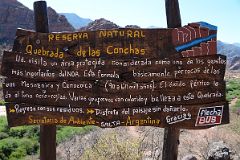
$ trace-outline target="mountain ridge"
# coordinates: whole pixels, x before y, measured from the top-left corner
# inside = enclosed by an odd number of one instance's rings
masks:
[[[77,30],[81,28],[81,27],[85,27],[86,26],[91,22],[92,22],[92,20],[88,18],[83,18],[74,13],[60,13],[60,15],[64,15],[72,26]]]
[[[1,0],[0,3],[0,43],[3,43],[12,44],[15,37],[15,33],[17,29],[17,28],[21,28],[33,30],[35,28],[34,21],[34,12],[25,6],[21,3],[15,0]],[[48,8],[49,26],[50,32],[69,31],[74,31],[74,29],[64,16],[58,14],[53,8],[49,7]]]
[[[240,47],[234,44],[231,44],[223,42],[218,40],[217,46],[218,52],[218,54],[221,54],[227,56],[227,68],[229,68],[231,70],[240,70]]]
[[[240,47],[240,43],[233,43],[233,45]]]
[[[101,19],[97,19],[92,22],[91,22],[86,26],[79,29],[79,31],[92,31],[102,29],[115,29],[121,27],[116,24],[110,21],[103,18],[99,18]]]

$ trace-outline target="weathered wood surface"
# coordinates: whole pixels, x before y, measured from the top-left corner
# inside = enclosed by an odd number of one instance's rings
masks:
[[[134,83],[111,81],[81,81],[68,81],[46,82],[40,82],[32,80],[27,81],[25,80],[7,79],[3,87],[6,102],[11,102],[35,104],[42,105],[65,106],[70,105],[76,107],[97,107],[102,108],[114,106],[118,108],[140,106],[148,105],[149,106],[168,104],[168,105],[175,104],[204,104],[222,101],[225,101],[225,82],[198,80],[194,81],[192,80],[170,81],[165,81],[144,83],[140,83],[132,82]],[[168,87],[174,83],[178,84],[179,86]],[[200,86],[194,86],[195,81]]]
[[[91,61],[97,63],[104,63],[104,65],[100,64],[95,65],[86,65],[88,64],[80,65],[86,62],[86,58],[82,61],[78,61],[74,58],[69,58],[65,60],[56,59],[50,58],[45,58],[34,55],[30,55],[22,54],[14,52],[5,52],[3,58],[2,66],[1,71],[2,71],[2,75],[13,78],[28,78],[41,79],[47,81],[59,80],[63,78],[66,80],[73,80],[78,79],[85,80],[108,79],[113,79],[121,81],[126,81],[147,82],[152,80],[156,80],[189,79],[196,79],[197,77],[201,77],[201,79],[223,80],[225,72],[226,61],[226,57],[222,55],[218,55],[200,56],[192,58],[188,57],[184,58],[170,59],[164,59],[164,61],[168,61],[168,64],[164,64],[163,60],[155,58],[156,59],[136,59],[134,60],[130,59],[126,60],[120,59],[119,60],[113,59],[87,59],[87,61]],[[128,62],[127,64],[138,61],[143,63],[151,61],[151,65],[142,65],[139,63],[136,65],[113,65],[113,60],[114,61],[120,64],[122,62]],[[158,73],[160,76],[149,76],[149,73]],[[105,72],[107,74],[112,74],[112,76],[104,76]],[[173,63],[178,61],[181,61],[182,64]],[[156,62],[160,62],[160,64],[156,64]],[[90,72],[94,74],[86,74]],[[193,64],[189,63],[191,60]],[[64,64],[68,62],[68,65]]]
[[[36,50],[36,54],[41,55],[46,52],[50,53],[51,52],[57,53],[59,55],[63,52],[63,57],[76,56],[79,58],[90,57],[101,57],[130,58],[134,57],[163,58],[167,56],[179,55],[175,50],[172,41],[172,29],[135,29],[119,28],[121,29],[106,30],[90,31],[70,33],[65,32],[57,33],[38,33],[30,31],[19,29],[17,30],[15,43],[14,44],[14,50],[21,52],[26,52],[26,50],[30,51],[30,47],[33,54]],[[49,57],[50,55],[44,55]]]
[[[122,110],[127,107],[131,110],[137,107],[143,108],[147,106],[152,107],[162,105],[183,105],[192,111],[188,113],[193,115],[200,106],[215,103],[225,103],[225,83],[223,80],[225,72],[226,57],[221,55],[202,56],[187,58],[164,59],[164,61],[168,61],[171,63],[155,64],[163,60],[157,58],[153,59],[139,58],[133,60],[127,59],[118,59],[118,63],[125,63],[128,65],[114,65],[111,63],[117,59],[104,58],[99,59],[93,58],[88,58],[87,61],[96,61],[99,60],[104,61],[103,65],[88,65],[86,64],[77,66],[77,61],[80,65],[81,60],[76,60],[75,56],[71,57],[67,57],[64,59],[44,57],[13,52],[5,52],[3,59],[3,63],[2,74],[8,77],[4,85],[4,93],[6,102],[11,102],[8,106],[14,103],[20,103],[21,105],[40,106],[49,108],[49,117],[62,116],[66,111],[60,113],[50,112],[55,107],[65,110],[72,107],[78,110],[94,109],[114,109]],[[166,119],[168,115],[163,112],[162,114],[150,113],[143,115],[132,115],[131,119],[134,118],[138,119],[151,117],[155,118],[160,114],[162,119]],[[166,73],[161,76],[152,77],[134,76],[134,72],[150,73],[169,72],[169,74]],[[187,119],[190,124],[184,123],[178,126],[185,128],[194,128],[195,120],[191,115],[191,120]],[[149,86],[144,89],[134,88],[123,89],[125,88],[115,89],[114,87],[123,85],[132,86]],[[117,121],[117,116],[120,120],[124,116],[126,120],[128,116],[119,114],[116,116],[110,116],[105,121]],[[62,71],[77,72],[81,76],[60,76]],[[130,65],[133,61],[151,61],[151,65]],[[115,73],[119,75],[118,77],[104,77],[98,75],[99,70],[102,73]],[[38,110],[33,112],[33,117],[42,115],[42,119],[46,114]],[[38,74],[39,70],[44,73],[53,73],[54,76],[42,76]],[[78,118],[78,116],[73,113],[69,113],[68,117]],[[67,83],[76,87],[67,88],[62,85]],[[175,122],[170,125],[157,125],[160,127],[174,126]],[[80,113],[88,118],[87,110]],[[9,112],[9,116],[14,115],[13,107]],[[204,125],[202,126],[195,126],[195,128],[203,128],[210,125]],[[17,118],[12,118],[11,125],[14,126],[14,122]],[[92,74],[84,74],[84,72],[90,70]],[[99,121],[98,127],[112,127],[114,126],[101,126]],[[77,87],[77,84],[83,84],[82,88]],[[208,82],[210,85],[203,85],[203,82]],[[171,86],[171,83],[176,83],[177,86]],[[155,124],[145,124],[147,125],[156,126]],[[193,86],[195,81],[198,86]],[[195,111],[191,106],[196,106]],[[171,113],[172,114],[179,114],[179,112]],[[26,74],[26,71],[33,74]],[[182,82],[186,86],[181,86]],[[20,125],[18,121],[15,125]],[[51,64],[55,63],[54,68]],[[36,122],[41,124],[40,120]],[[85,58],[82,62],[86,61]],[[193,71],[200,70],[197,72]]]
[[[54,57],[63,58],[71,56],[75,56],[81,59],[82,58],[96,57],[121,58],[146,57],[151,58],[180,57],[182,56],[187,57],[216,54],[216,39],[217,27],[205,22],[200,22],[196,23],[190,23],[182,27],[167,29],[134,29],[124,28],[109,30],[102,30],[94,31],[63,33],[65,32],[57,33],[38,33],[26,30],[18,29],[16,35],[17,36],[14,45],[14,50],[21,52],[31,54],[42,55],[48,57]]]
[[[105,128],[108,127],[109,128],[120,126],[145,126],[168,127],[200,129],[211,127],[215,125],[229,123],[229,117],[228,102],[218,102],[214,103],[200,105],[160,105],[152,107],[144,106],[135,107],[129,108],[115,108],[113,107],[102,109],[96,107],[92,108],[83,108],[67,106],[66,107],[33,105],[25,104],[21,104],[7,103],[7,110],[8,122],[10,126],[26,125],[39,124],[51,124],[66,125],[77,126],[94,125]],[[198,115],[202,115],[207,124],[201,125],[196,125],[197,120],[200,116]],[[209,112],[209,108],[210,110],[219,109],[214,112]],[[199,114],[200,109],[206,109],[203,111]]]
[[[171,127],[169,127],[164,129],[164,135],[162,155],[162,160],[177,160],[178,153],[179,137],[180,133],[180,129]],[[168,28],[181,27],[181,17],[178,0],[165,0],[165,7],[167,20],[167,24]],[[174,41],[177,39],[178,42],[180,39],[180,37],[177,33],[174,39],[173,37],[173,41]]]
[[[165,0],[166,15],[167,19],[167,24],[168,28],[176,28],[181,27],[181,16],[179,6],[178,0]]]
[[[43,125],[41,126],[40,127],[40,159],[43,160],[56,160],[56,126],[54,125]],[[49,32],[48,20],[47,9],[47,5],[45,1],[38,1],[34,2],[34,14],[35,28],[37,32],[45,32],[43,33]],[[18,50],[16,49],[14,49],[16,47],[13,47],[13,50],[16,51]]]

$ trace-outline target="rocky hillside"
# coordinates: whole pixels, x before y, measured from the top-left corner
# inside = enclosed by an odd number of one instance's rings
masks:
[[[222,54],[227,56],[228,62],[228,68],[231,70],[240,70],[240,47],[236,44],[238,43],[234,44],[230,44],[219,41],[218,40],[217,46],[218,50],[218,54]]]
[[[114,23],[103,18],[99,19],[98,19],[90,23],[85,27],[80,28],[79,30],[81,31],[85,31],[87,30],[92,31],[100,29],[110,29],[119,28],[119,26]]]
[[[239,56],[240,54],[240,47],[238,45],[225,43],[221,41],[219,41],[217,42],[218,46],[217,44],[218,49],[218,53],[221,54],[229,56],[227,57],[231,59],[234,58],[232,57]]]
[[[230,70],[240,70],[240,55],[239,56],[235,56],[232,60],[229,67]],[[239,53],[240,54],[240,53]]]
[[[8,43],[12,44],[15,36],[16,29],[19,28],[30,29],[34,29],[34,12],[16,0],[1,0],[0,3],[0,43]],[[74,31],[74,29],[71,25],[63,15],[59,15],[55,10],[49,7],[48,9],[49,21],[50,31]]]
[[[91,22],[93,21],[91,19],[79,17],[77,14],[73,13],[61,13],[61,15],[64,15],[72,26],[77,30],[78,29],[82,27],[88,26],[87,25]]]

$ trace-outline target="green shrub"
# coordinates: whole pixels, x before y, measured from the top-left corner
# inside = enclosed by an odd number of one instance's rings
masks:
[[[39,146],[38,142],[35,141],[27,138],[22,138],[24,139],[20,139],[20,143],[19,146],[25,150],[28,155],[31,155],[37,153]]]
[[[232,99],[237,97],[240,98],[240,80],[229,80],[227,83],[226,88],[227,96],[226,96],[229,101]]]
[[[8,160],[8,156],[7,158],[6,156],[2,151],[1,149],[0,152],[0,159],[3,160]]]
[[[15,137],[21,138],[23,137],[34,138],[38,139],[40,133],[39,126],[21,126],[17,127],[14,127],[10,129],[9,134],[10,136]]]
[[[240,108],[240,99],[238,99],[235,105],[235,107],[236,107]]]
[[[240,80],[229,80],[227,83],[226,92],[227,90],[227,95],[226,97],[228,101],[230,101],[234,99],[234,98],[238,98],[237,99],[236,105],[235,103],[233,107],[232,105],[231,108],[232,112],[237,113],[239,116],[240,114]]]
[[[0,100],[0,105],[5,105],[5,101],[4,100]],[[1,87],[0,86],[0,88],[1,88]]]
[[[10,137],[9,136],[8,134],[4,132],[0,132],[0,140],[6,138]]]
[[[13,138],[5,138],[7,139],[0,140],[0,152],[5,156],[1,157],[0,158],[1,159],[5,157],[8,157],[18,148],[19,144],[18,140],[17,140]]]
[[[27,130],[24,136],[26,137],[36,139],[34,140],[39,141],[40,131],[40,127],[38,126],[28,126]]]
[[[93,126],[79,127],[73,127],[67,126],[65,127],[59,127],[57,131],[57,142],[58,144],[66,140],[71,138],[72,137],[77,134],[84,134],[90,132],[93,128]]]
[[[11,128],[9,132],[9,135],[13,137],[17,137],[20,138],[24,137],[25,133],[27,132],[27,128],[25,127],[13,127],[15,128]]]
[[[7,124],[7,120],[5,116],[0,116],[0,132],[3,132],[8,133],[9,132],[9,128]]]
[[[17,148],[15,152],[11,152],[13,153],[9,156],[9,160],[19,160],[21,158],[26,156],[27,155],[26,152],[25,148],[20,147],[18,148]]]
[[[21,139],[9,137],[10,138],[6,138],[0,141],[0,159],[6,159],[7,156],[7,159],[17,159],[25,157],[26,155],[30,155],[38,153],[39,145],[37,141],[26,138],[21,138]]]
[[[8,127],[6,117],[2,116],[1,118],[0,116],[0,160],[24,160],[26,155],[31,155],[38,154],[39,150],[39,143],[40,127],[38,126],[22,126],[10,128]],[[93,128],[92,126],[82,127],[73,127],[57,126],[57,142],[59,143],[71,138],[77,134],[84,134],[91,131]]]

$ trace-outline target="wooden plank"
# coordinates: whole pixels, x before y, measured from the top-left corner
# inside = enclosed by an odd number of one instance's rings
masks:
[[[56,160],[56,126],[54,125],[41,125],[40,128],[40,159],[43,160]],[[47,9],[47,5],[45,1],[38,1],[34,2],[34,12],[35,28],[37,32],[45,32],[43,33],[49,32],[48,20]],[[13,50],[14,48],[14,51],[19,51],[17,47],[14,44]]]
[[[164,135],[164,141],[162,155],[162,160],[177,160],[178,152],[178,148],[179,140],[180,130],[173,127],[171,128],[165,128]],[[181,17],[178,0],[165,0],[165,7],[166,11],[167,23],[168,28],[182,27],[181,26]],[[175,38],[173,38],[173,42]],[[184,55],[183,53],[182,55]]]
[[[56,53],[56,57],[63,58],[74,55],[80,58],[90,58],[88,57],[96,58],[100,57],[129,58],[135,57],[162,58],[172,55],[178,55],[172,43],[172,29],[141,29],[119,28],[121,29],[105,30],[64,33],[38,33],[25,30],[18,29],[16,35],[17,36],[14,45],[19,52],[34,54],[36,52],[41,55],[50,56],[48,53],[52,52]]]
[[[167,24],[168,28],[176,28],[181,27],[181,16],[179,6],[178,0],[165,0],[166,15],[167,19]]]
[[[218,102],[214,103],[200,105],[158,105],[150,107],[146,105],[147,106],[143,106],[128,108],[129,107],[121,108],[116,108],[112,107],[100,108],[96,107],[92,108],[82,108],[66,106],[67,107],[51,106],[33,105],[25,104],[7,103],[7,110],[8,122],[10,126],[26,125],[39,124],[48,125],[46,124],[63,125],[78,126],[93,125],[98,126],[104,128],[111,128],[119,126],[145,126],[168,127],[181,128],[202,129],[211,127],[216,125],[229,123],[228,102]]]
[[[222,101],[225,101],[225,82],[221,81],[213,81],[197,79],[192,80],[184,79],[180,81],[173,80],[171,81],[162,81],[156,82],[152,81],[148,83],[126,82],[111,81],[107,80],[93,81],[65,81],[65,80],[54,82],[49,82],[30,80],[7,79],[3,86],[4,93],[6,102],[11,102],[43,105],[64,106],[70,105],[73,107],[94,107],[96,106],[100,108],[115,106],[115,108],[142,106],[146,105],[150,106],[167,104],[168,105],[175,104],[180,104],[184,105],[189,104],[204,104]]]
[[[193,79],[200,76],[203,79],[215,79],[219,80],[224,78],[226,62],[226,57],[222,55],[215,55],[191,57],[168,59],[145,59],[118,59],[120,60],[112,59],[90,59],[78,60],[73,57],[65,60],[41,57],[39,56],[22,54],[14,52],[5,52],[3,58],[1,71],[4,76],[15,78],[25,78],[44,79],[44,81],[51,81],[64,78],[66,80],[72,80],[76,79],[87,80],[112,79],[126,81],[132,81],[141,82],[154,80],[179,79]],[[105,75],[109,73],[109,76]]]

